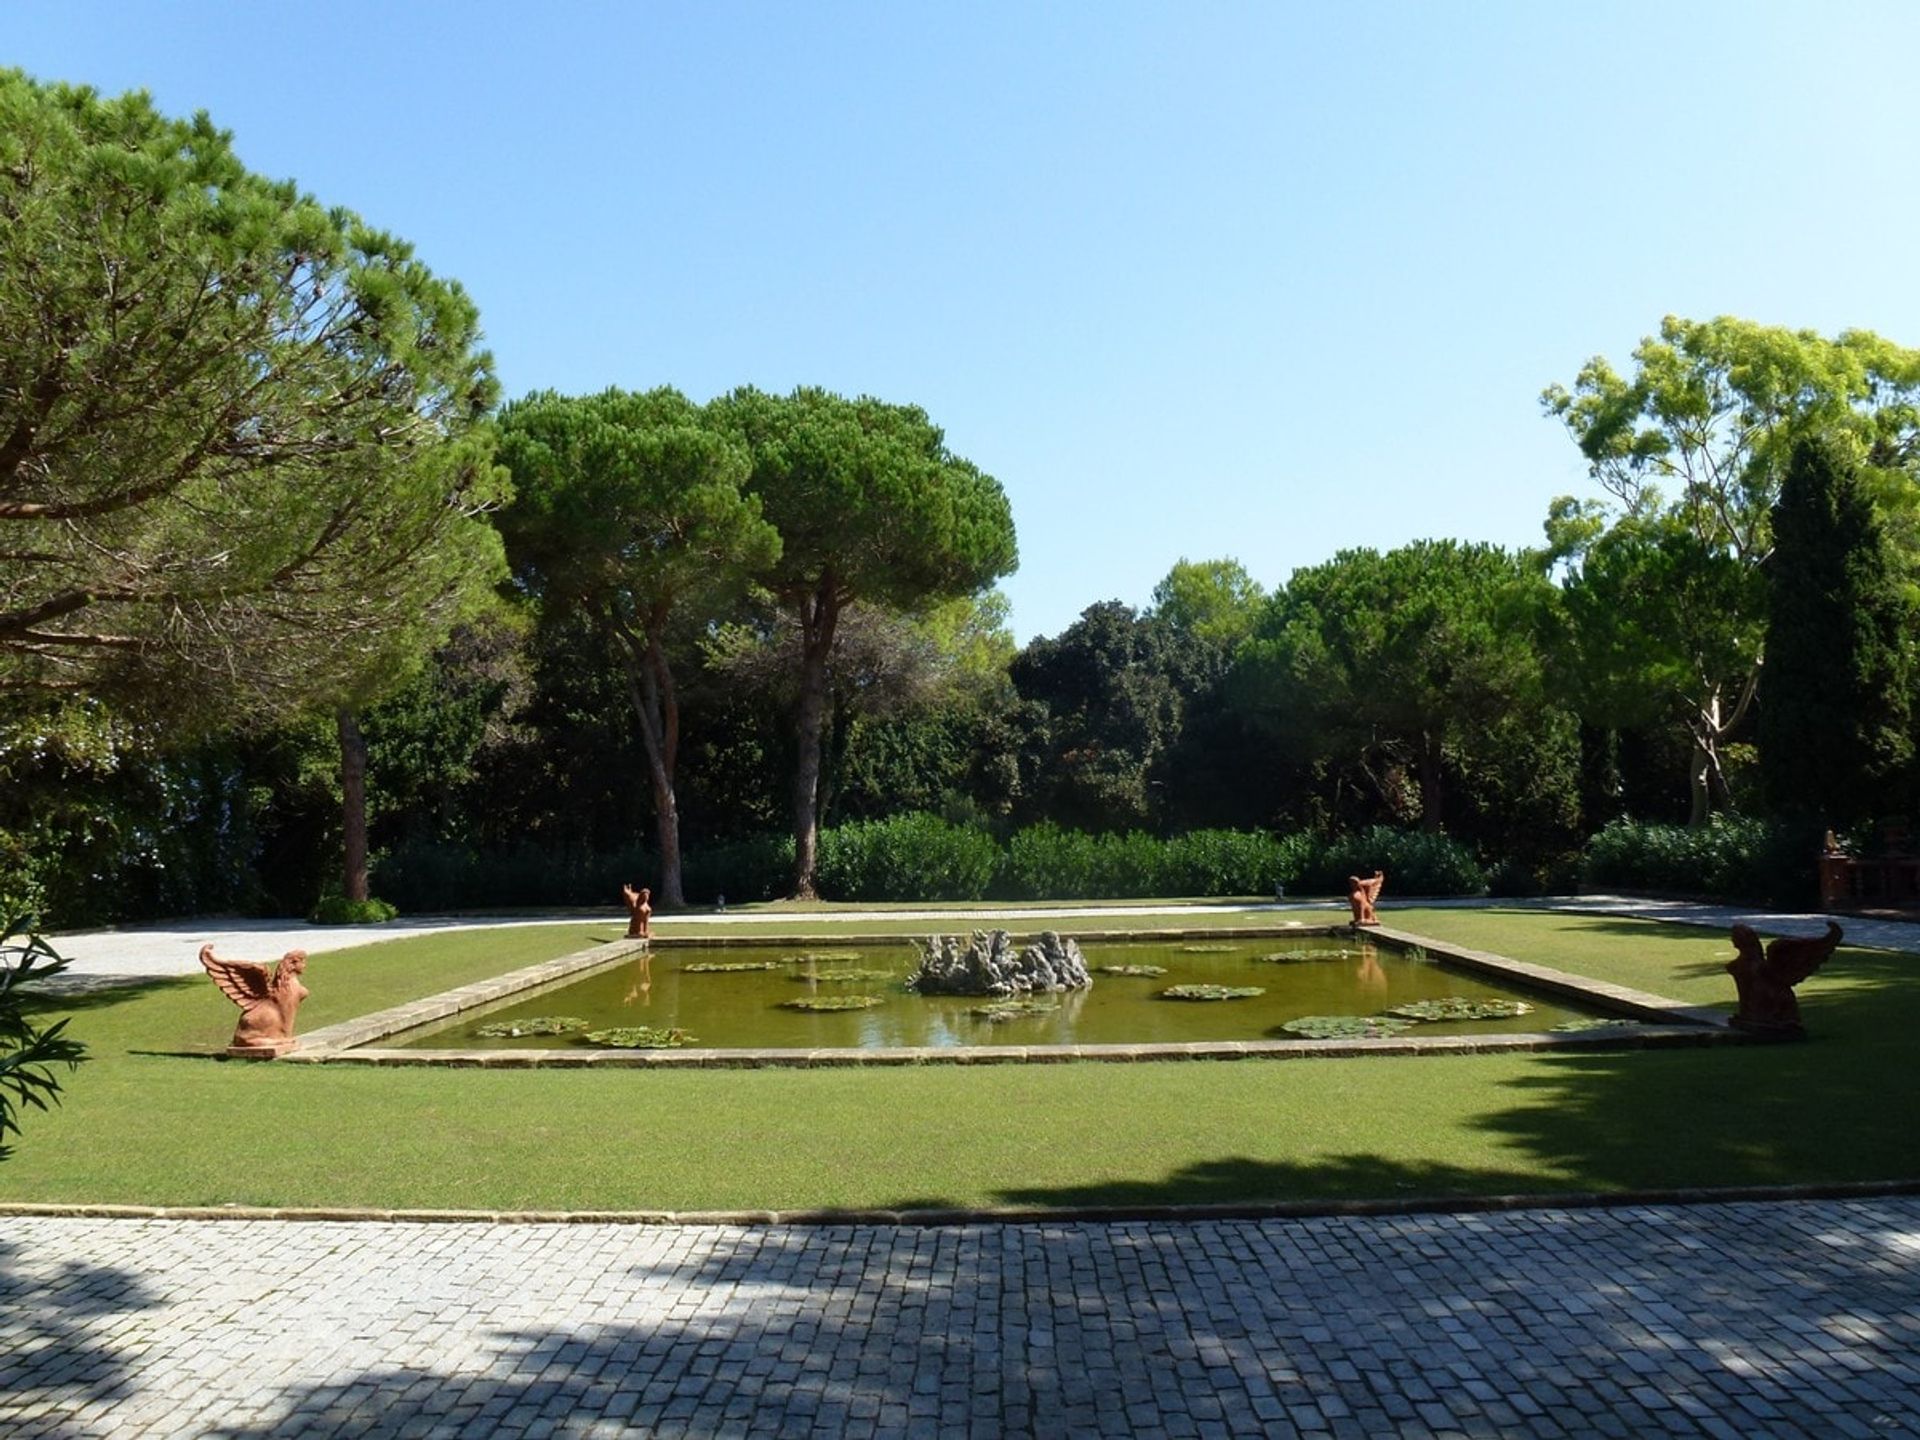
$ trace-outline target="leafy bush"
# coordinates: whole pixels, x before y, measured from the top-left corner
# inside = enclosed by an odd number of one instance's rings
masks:
[[[372,883],[410,914],[450,909],[527,907],[553,905],[618,905],[621,885],[650,875],[653,861],[640,846],[601,853],[574,848],[525,844],[498,851],[478,851],[463,845],[429,842],[403,845],[374,863]]]
[[[1482,893],[1487,879],[1464,847],[1445,837],[1380,829],[1331,843],[1303,833],[1278,836],[1258,831],[1202,830],[1164,839],[1141,832],[1095,835],[1044,822],[1015,831],[1003,850],[985,830],[918,811],[881,820],[848,822],[821,832],[817,880],[823,896],[844,901],[970,901],[985,898],[1051,900],[1215,896],[1271,896],[1277,883],[1296,893],[1345,894],[1347,875],[1386,868],[1393,894]],[[431,842],[402,846],[375,864],[375,886],[409,913],[458,908],[614,904],[622,882],[642,881],[658,869],[652,855],[638,846],[608,853],[527,844],[498,852]],[[724,894],[733,904],[766,901],[786,894],[794,859],[791,835],[763,835],[721,844],[690,847],[684,858],[683,884],[690,903],[709,904]]]
[[[1278,883],[1285,883],[1298,872],[1293,849],[1287,842],[1265,833],[1212,829],[1194,831],[1165,841],[1166,893],[1199,896],[1269,896]]]
[[[311,916],[313,923],[327,925],[374,924],[393,919],[399,912],[393,904],[378,898],[370,898],[364,901],[352,901],[335,893],[322,897]]]
[[[1487,875],[1467,847],[1447,835],[1416,831],[1400,831],[1379,825],[1359,835],[1336,838],[1317,846],[1300,871],[1296,884],[1307,893],[1346,894],[1348,877],[1385,870],[1389,894],[1397,896],[1477,895],[1487,891]]]
[[[881,820],[850,822],[821,833],[817,880],[821,895],[838,900],[897,901],[925,900],[968,901],[982,898],[994,876],[1000,855],[992,837],[982,831],[952,824],[930,813],[909,813]]]
[[[791,834],[768,834],[722,844],[704,845],[686,851],[683,856],[683,886],[690,904],[709,904],[724,896],[733,904],[766,901],[788,894],[794,860],[794,843]]]
[[[27,986],[60,973],[70,964],[32,930],[28,917],[0,912],[0,1161],[11,1153],[5,1137],[20,1134],[18,1117],[24,1105],[45,1111],[59,1100],[61,1086],[54,1067],[75,1068],[85,1057],[85,1047],[63,1035],[69,1020],[63,1018],[43,1028],[36,1024]]]
[[[1137,831],[1097,836],[1044,822],[1018,831],[1009,841],[996,886],[1002,896],[1019,899],[1130,898],[1168,894],[1167,843]]]
[[[1583,856],[1583,876],[1595,888],[1651,891],[1777,906],[1802,906],[1812,903],[1816,895],[1818,836],[1804,827],[1756,818],[1720,815],[1701,828],[1616,820],[1590,839]]]
[[[1015,899],[1094,898],[1094,876],[1097,866],[1097,840],[1084,832],[1065,830],[1047,821],[1017,831],[1009,840],[994,888],[1001,897]]]

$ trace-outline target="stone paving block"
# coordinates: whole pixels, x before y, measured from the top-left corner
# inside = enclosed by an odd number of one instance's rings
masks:
[[[0,1431],[23,1434],[385,1433],[802,1435],[1157,1434],[1574,1436],[1920,1434],[1920,1245],[1920,1199],[1890,1198],[1600,1210],[1173,1223],[778,1227],[14,1218],[0,1235]],[[207,1357],[252,1355],[247,1384]]]

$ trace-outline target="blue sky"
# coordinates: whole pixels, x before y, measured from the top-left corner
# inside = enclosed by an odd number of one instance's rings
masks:
[[[1234,556],[1268,586],[1346,546],[1437,536],[1531,545],[1554,494],[1592,492],[1570,439],[1538,411],[1537,394],[1599,352],[1619,361],[1666,315],[1732,315],[1830,333],[1859,326],[1920,346],[1913,141],[1920,132],[1920,6],[1835,4],[928,4],[334,3],[310,5],[0,0],[0,63],[114,92],[145,87],[168,112],[210,111],[249,164],[392,229],[477,298],[507,394],[673,384],[700,400],[747,382],[779,391],[804,383],[920,404],[1011,496],[1023,566],[1006,584],[1018,637],[1055,632],[1105,597],[1141,605],[1175,560]]]

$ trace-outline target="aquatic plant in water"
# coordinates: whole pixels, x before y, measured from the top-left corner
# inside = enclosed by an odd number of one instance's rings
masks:
[[[1053,1001],[1021,999],[1004,1001],[968,1008],[967,1014],[993,1024],[1053,1013],[1059,1009],[1058,1003]]]
[[[1240,947],[1231,944],[1198,943],[1179,946],[1180,953],[1191,954],[1223,954],[1232,953]]]
[[[471,1033],[477,1037],[496,1038],[555,1035],[585,1030],[591,1022],[585,1018],[570,1016],[537,1016],[512,1020],[488,1022],[475,1027]]]
[[[1095,973],[1113,976],[1155,978],[1167,974],[1167,967],[1148,964],[1109,964],[1095,967]]]
[[[590,1031],[579,1037],[584,1042],[602,1047],[647,1049],[678,1048],[694,1042],[695,1037],[684,1030],[676,1028],[666,1029],[649,1026],[629,1026]]]
[[[1186,1001],[1220,1001],[1256,997],[1265,993],[1265,987],[1247,986],[1228,986],[1213,984],[1184,984],[1169,987],[1157,993],[1159,998]]]
[[[1358,952],[1345,949],[1302,949],[1274,952],[1254,957],[1259,963],[1282,964],[1303,963],[1346,959],[1353,958]]]
[[[862,953],[856,950],[842,950],[805,953],[784,957],[784,963],[791,964],[822,963],[844,963],[863,959]]]
[[[716,962],[697,962],[682,966],[682,972],[687,974],[773,971],[785,968],[788,962],[784,960]]]
[[[830,996],[812,996],[780,1002],[781,1008],[810,1012],[833,1012],[861,1010],[876,1007],[884,1003],[883,998],[869,995],[834,995]]]
[[[1525,1002],[1511,999],[1474,999],[1458,996],[1412,1001],[1389,1007],[1387,1014],[1418,1022],[1465,1021],[1512,1018],[1530,1012],[1533,1007]]]
[[[1622,1017],[1591,1017],[1566,1021],[1549,1027],[1550,1033],[1583,1033],[1606,1030],[1633,1030],[1641,1028],[1641,1021]]]
[[[889,970],[850,968],[817,973],[797,972],[789,976],[793,980],[810,983],[829,983],[834,984],[893,980],[898,978],[895,972]]]
[[[1283,1023],[1281,1029],[1300,1038],[1315,1039],[1388,1038],[1410,1028],[1415,1022],[1390,1016],[1323,1016],[1302,1017]]]

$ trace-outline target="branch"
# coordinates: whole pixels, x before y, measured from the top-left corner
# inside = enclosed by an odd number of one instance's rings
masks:
[[[140,648],[145,642],[133,637],[111,635],[23,630],[0,641],[0,646],[11,648],[79,647],[133,649]]]
[[[73,591],[46,601],[33,609],[0,615],[0,636],[31,629],[36,626],[82,609],[94,601],[95,594],[88,591]]]
[[[35,383],[32,392],[33,411],[23,414],[4,443],[0,443],[0,478],[10,479],[17,471],[31,447],[39,426],[45,419],[62,390],[58,365],[50,364]]]

